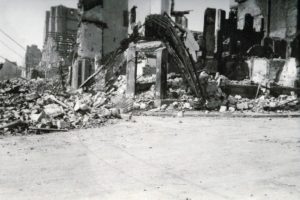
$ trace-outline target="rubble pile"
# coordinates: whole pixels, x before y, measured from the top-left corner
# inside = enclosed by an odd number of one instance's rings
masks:
[[[170,102],[158,108],[154,108],[155,92],[154,84],[148,91],[138,94],[133,105],[133,110],[149,110],[153,112],[161,111],[184,110],[200,110],[226,112],[244,112],[246,111],[260,113],[273,111],[280,112],[300,110],[300,101],[297,95],[293,92],[289,95],[281,95],[276,98],[271,96],[264,88],[260,88],[261,95],[254,99],[244,98],[239,95],[229,95],[223,92],[221,88],[222,85],[230,84],[247,85],[251,84],[251,80],[235,81],[231,81],[222,76],[213,77],[209,77],[206,87],[207,99],[204,106],[199,105],[199,99],[193,95],[193,94],[185,83],[183,79],[173,74],[168,74],[168,98]]]
[[[120,110],[114,107],[105,93],[99,92],[94,94],[90,93],[85,93],[81,90],[73,92],[60,92],[59,94],[55,88],[56,83],[52,81],[38,80],[29,81],[21,80],[0,82],[0,134],[18,134],[39,133],[55,131],[66,131],[70,129],[98,127],[104,124],[110,119],[120,118]]]

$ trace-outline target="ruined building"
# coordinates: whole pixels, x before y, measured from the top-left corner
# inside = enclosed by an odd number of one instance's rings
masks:
[[[42,57],[42,53],[40,49],[39,49],[37,45],[33,45],[31,46],[27,46],[26,50],[25,59],[25,74],[24,72],[25,78],[31,79],[32,77],[32,72],[37,69],[41,61]]]
[[[75,47],[78,27],[79,22],[77,9],[70,8],[60,5],[52,8],[48,11],[46,11],[45,23],[44,36],[44,42],[42,62],[42,66],[47,69],[51,71],[51,69],[57,67],[59,60],[63,59],[69,62],[71,62],[72,55]]]

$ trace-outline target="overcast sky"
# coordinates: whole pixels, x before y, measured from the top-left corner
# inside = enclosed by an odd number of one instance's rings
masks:
[[[23,46],[26,47],[27,45],[36,44],[41,48],[43,43],[43,35],[45,15],[45,11],[49,9],[52,6],[60,5],[61,4],[70,7],[76,8],[78,0],[0,0],[0,29],[4,31],[8,34]],[[198,30],[202,31],[203,27],[203,21],[204,11],[206,7],[219,8],[229,10],[229,0],[176,0],[176,10],[194,10],[188,17],[189,19],[189,25],[191,30]],[[22,65],[25,53],[25,51],[12,42],[0,32],[0,62],[4,61],[1,57],[4,57],[12,61],[17,61],[19,65]],[[8,47],[12,48],[15,52],[11,51]]]

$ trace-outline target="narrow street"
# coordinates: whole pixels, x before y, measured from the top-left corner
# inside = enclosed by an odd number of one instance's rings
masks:
[[[99,199],[153,200],[162,199],[196,200],[203,199],[207,200],[240,199],[281,199],[296,200],[300,199],[300,119],[288,119],[216,118],[172,118],[150,117],[133,117],[132,121],[121,121],[103,128],[51,134],[16,137],[0,137],[0,199],[62,199],[66,200]]]

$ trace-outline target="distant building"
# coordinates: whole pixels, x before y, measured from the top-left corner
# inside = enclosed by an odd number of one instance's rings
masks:
[[[17,66],[17,64],[16,62],[12,62],[7,60],[5,60],[5,62],[1,64],[0,62],[0,81],[12,79],[17,78],[21,76],[21,68]]]
[[[27,46],[26,50],[25,59],[25,72],[26,78],[31,78],[31,71],[36,69],[39,65],[41,61],[42,56],[42,52],[41,51],[36,44],[31,46]]]

